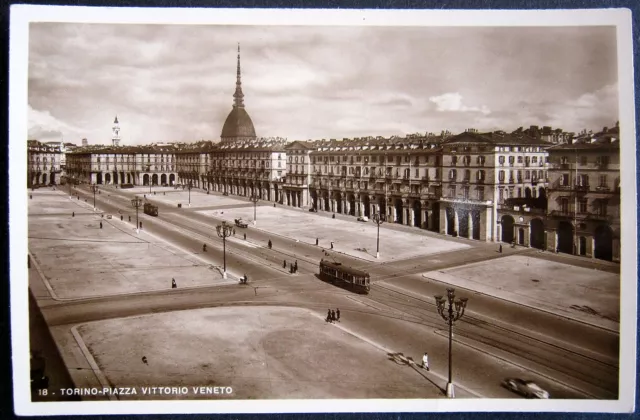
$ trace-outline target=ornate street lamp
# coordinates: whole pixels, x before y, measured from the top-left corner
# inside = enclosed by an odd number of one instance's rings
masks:
[[[188,205],[190,208],[190,192],[192,188],[192,184],[191,181],[190,181],[187,187],[189,192],[189,201]]]
[[[224,220],[221,225],[216,226],[216,230],[217,234],[223,241],[223,278],[225,279],[227,278],[226,271],[226,238],[231,236],[233,228],[231,225],[227,224]]]
[[[96,211],[96,193],[98,190],[98,186],[95,184],[91,186],[91,190],[93,191],[94,201],[94,211]]]
[[[379,233],[380,225],[384,223],[386,218],[385,215],[381,215],[380,213],[376,213],[373,217],[373,221],[377,224],[377,243],[376,254],[376,258],[379,258]]]
[[[139,233],[139,226],[138,213],[138,209],[143,205],[143,201],[140,197],[135,197],[135,198],[131,200],[131,203],[134,208],[136,208],[136,232]]]
[[[260,199],[260,197],[255,194],[255,192],[254,190],[254,194],[251,195],[250,200],[250,201],[254,203],[254,217],[253,224],[256,225],[257,223],[256,209],[257,203]]]
[[[435,300],[436,300],[437,310],[441,317],[448,323],[449,329],[449,360],[448,381],[446,389],[447,398],[455,398],[454,387],[452,380],[452,329],[453,323],[463,317],[468,299],[466,298],[455,299],[455,289],[451,288],[447,288],[447,296],[445,297],[438,295],[434,296]],[[448,309],[445,307],[448,301]]]

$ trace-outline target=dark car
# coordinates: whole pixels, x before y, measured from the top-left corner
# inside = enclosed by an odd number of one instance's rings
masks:
[[[316,212],[317,214],[318,210],[314,208],[310,208],[309,211],[310,212]]]
[[[523,396],[527,398],[531,398],[548,399],[550,394],[545,390],[538,386],[535,382],[528,380],[524,380],[517,378],[508,378],[503,381],[502,385],[508,389]]]

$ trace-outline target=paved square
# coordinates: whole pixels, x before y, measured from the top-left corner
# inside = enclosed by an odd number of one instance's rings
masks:
[[[252,204],[247,201],[240,200],[217,194],[207,194],[201,190],[191,190],[191,204],[190,208],[196,208],[222,206]],[[180,189],[175,191],[173,188],[164,188],[165,191],[157,191],[155,195],[148,193],[148,189],[144,192],[148,200],[152,202],[161,203],[175,208],[180,203],[185,208],[189,207],[189,191]]]
[[[619,328],[620,310],[620,275],[526,256],[515,255],[484,262],[470,264],[444,270],[427,272],[423,276],[537,308],[550,311],[587,322],[612,328]]]
[[[183,311],[101,321],[82,325],[78,331],[98,366],[113,387],[140,387],[157,386],[189,387],[189,394],[168,397],[173,399],[200,398],[266,399],[277,398],[442,398],[439,389],[415,371],[388,360],[386,353],[334,325],[325,323],[321,316],[305,309],[260,306],[243,308],[222,307]],[[234,388],[230,396],[196,395],[190,387],[221,386]],[[138,399],[153,398],[137,394]],[[141,362],[144,355],[148,364]]]
[[[219,270],[143,232],[136,236],[133,224],[117,219],[102,219],[90,211],[80,214],[76,202],[56,193],[38,196],[39,203],[34,210],[49,213],[49,201],[58,214],[29,214],[29,248],[55,297],[62,299],[74,299],[118,294],[171,289],[171,278],[175,278],[180,288],[229,283],[221,277]],[[70,215],[75,207],[76,217]],[[103,230],[98,226],[102,220]]]
[[[43,188],[33,191],[29,191],[29,195],[33,198],[26,197],[28,205],[28,215],[35,215],[60,214],[69,214],[83,212],[89,212],[93,213],[93,201],[81,199],[69,196],[68,192],[68,188],[63,189],[57,188],[54,190],[51,188]]]
[[[450,251],[470,247],[468,245],[424,235],[385,229],[383,224],[380,230],[380,259],[375,259],[377,227],[373,222],[361,222],[332,219],[308,212],[293,210],[281,207],[259,206],[257,210],[257,226],[250,225],[250,229],[256,228],[279,235],[295,239],[308,244],[314,244],[317,237],[321,247],[330,248],[330,242],[334,241],[334,250],[343,253],[371,261],[386,261],[404,259],[418,256]],[[242,218],[248,222],[253,221],[254,207],[244,208],[228,208],[223,211],[213,210],[202,210],[197,212],[202,214],[224,219],[232,223],[235,218]]]

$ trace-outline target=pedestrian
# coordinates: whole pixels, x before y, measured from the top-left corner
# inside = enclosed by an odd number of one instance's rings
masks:
[[[131,222],[131,217],[129,214],[128,219],[128,221]]]
[[[233,232],[232,230],[233,236],[235,236],[236,232],[235,228],[233,228]]]
[[[276,206],[275,202],[273,205],[274,209]]]
[[[334,247],[334,244],[332,240],[331,245],[331,249],[335,248]]]
[[[271,249],[272,249],[272,242],[270,239],[268,242],[268,248]]]
[[[104,228],[103,227],[103,225],[101,221],[100,223],[100,229]]]
[[[296,273],[298,269],[298,267],[297,260],[295,260],[294,265],[294,269]]]
[[[331,320],[333,323],[336,319],[336,315],[335,311],[331,310]]]
[[[121,221],[123,221],[123,215],[121,215]]]
[[[75,217],[75,212],[72,212],[72,217]]]
[[[335,212],[332,216],[332,219],[335,219]]]
[[[104,214],[101,214],[101,218],[104,218]]]
[[[174,278],[172,278],[172,289],[178,288],[177,287],[177,286],[176,282]]]
[[[146,200],[146,194],[143,194],[143,196]]]
[[[502,245],[501,243],[499,246],[499,253],[502,253],[503,252]]]
[[[286,268],[287,265],[286,258],[283,263],[283,268]]]
[[[32,199],[32,194],[30,194],[30,199]]]
[[[316,241],[315,245],[318,246],[319,244],[319,240],[317,237],[316,239],[315,243]]]
[[[290,269],[290,273],[293,274],[294,272],[293,264],[290,264],[290,268],[288,269]]]
[[[142,229],[142,221],[140,221],[139,224],[139,228]]]
[[[336,310],[336,319],[339,323],[340,319],[340,311],[338,307]]]
[[[243,234],[244,240],[246,240],[246,233]]]
[[[162,194],[166,196],[166,192],[162,192],[164,193]]]
[[[331,311],[332,310],[328,309],[327,318],[326,317],[326,322],[331,322],[332,320],[331,315]]]
[[[430,370],[429,365],[428,356],[429,355],[425,352],[422,359],[422,368],[428,371]]]

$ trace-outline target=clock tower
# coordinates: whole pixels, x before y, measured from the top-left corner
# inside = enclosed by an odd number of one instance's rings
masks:
[[[121,139],[120,136],[120,128],[117,116],[116,116],[113,124],[112,130],[113,134],[112,139],[112,144],[114,147],[118,147]]]

